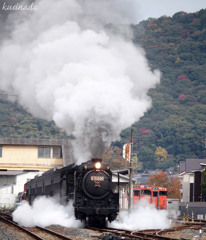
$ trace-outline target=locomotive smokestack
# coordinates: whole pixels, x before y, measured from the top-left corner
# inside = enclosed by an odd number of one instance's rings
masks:
[[[94,158],[92,160],[93,163],[99,162],[102,162],[102,159]]]

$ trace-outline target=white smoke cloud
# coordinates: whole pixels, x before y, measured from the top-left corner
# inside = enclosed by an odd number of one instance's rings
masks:
[[[131,212],[125,211],[120,212],[119,217],[119,221],[115,221],[110,224],[110,226],[116,228],[121,229],[136,230],[157,229],[166,229],[170,227],[170,222],[168,218],[168,211],[166,210],[160,210],[156,209],[154,205],[150,204],[146,201],[143,199],[135,206],[134,207]]]
[[[82,223],[78,220],[75,220],[73,207],[71,202],[68,206],[65,206],[61,205],[53,198],[51,198],[41,197],[36,199],[31,207],[28,203],[29,202],[23,201],[22,204],[13,212],[12,217],[13,215],[13,220],[19,224],[20,225],[26,227],[34,227],[36,226],[45,227],[49,226],[53,224],[57,224],[66,227],[82,227]]]
[[[69,133],[75,136],[74,152],[78,163],[94,157],[101,157],[106,146],[119,139],[120,132],[139,119],[151,105],[151,101],[147,94],[148,90],[156,85],[160,79],[159,71],[152,72],[149,67],[143,50],[137,47],[128,39],[112,33],[104,28],[106,23],[119,23],[121,18],[124,23],[128,22],[129,13],[122,10],[126,8],[122,1],[118,6],[118,1],[96,1],[90,0],[86,1],[64,0],[41,0],[36,2],[40,8],[32,13],[16,12],[7,18],[13,19],[13,27],[9,20],[11,31],[10,35],[2,41],[0,48],[0,85],[2,90],[16,92],[19,102],[30,112],[35,116],[49,120],[54,120],[58,126],[64,128]]]

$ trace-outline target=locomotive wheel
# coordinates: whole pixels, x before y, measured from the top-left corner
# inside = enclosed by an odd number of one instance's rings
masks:
[[[86,217],[85,222],[86,227],[87,227],[91,226],[89,224],[89,219],[90,218]]]
[[[108,217],[106,217],[105,220],[105,227],[108,227]]]
[[[96,227],[103,228],[107,227],[108,223],[108,218],[103,216],[98,216],[100,217],[95,216],[97,217],[86,217],[85,222],[86,227]]]
[[[106,217],[100,217],[98,224],[97,222],[98,226],[98,227],[102,228],[106,228],[108,225],[108,218]]]

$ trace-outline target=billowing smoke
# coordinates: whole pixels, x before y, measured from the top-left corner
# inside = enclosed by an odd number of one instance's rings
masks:
[[[34,227],[36,226],[45,227],[49,226],[53,224],[56,224],[67,227],[80,227],[83,225],[82,224],[79,220],[75,220],[74,211],[73,207],[71,202],[68,206],[64,206],[60,205],[54,198],[51,198],[42,197],[35,199],[35,200],[32,206],[31,206],[25,201],[13,212],[12,217],[13,215],[13,220],[19,224],[20,225],[26,227]]]
[[[133,16],[132,12],[134,8],[132,0],[128,1],[105,0],[99,1],[90,0],[86,1],[80,0],[42,0],[34,2],[39,8],[34,11],[14,11],[7,18],[9,33],[5,34],[5,38],[1,39],[0,54],[0,82],[1,90],[13,92],[18,95],[18,102],[35,116],[49,120],[54,120],[57,125],[75,137],[74,151],[76,159],[79,163],[94,157],[101,157],[105,149],[111,142],[119,139],[120,132],[139,119],[151,105],[151,101],[147,94],[148,90],[156,85],[160,79],[159,71],[152,72],[149,67],[143,50],[135,46],[128,37],[130,32],[124,28],[129,21],[128,16]],[[113,31],[110,23],[123,30],[125,34],[120,31]]]
[[[160,210],[156,209],[154,205],[150,204],[146,201],[143,199],[137,204],[139,205],[134,206],[134,207],[131,212],[125,211],[120,212],[119,219],[119,221],[115,221],[110,224],[111,227],[122,229],[135,230],[157,229],[165,229],[170,227],[170,222],[168,218],[168,214],[167,210]]]

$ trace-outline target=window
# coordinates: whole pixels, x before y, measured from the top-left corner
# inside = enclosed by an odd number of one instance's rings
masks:
[[[49,147],[38,147],[38,158],[50,158],[51,156],[51,148]]]
[[[149,190],[141,190],[141,195],[151,195],[151,191]]]
[[[141,190],[141,195],[151,195],[151,191],[149,190]]]
[[[158,192],[153,192],[153,197],[157,197],[158,196]]]
[[[134,196],[139,196],[139,192],[141,191],[137,190],[134,190]]]
[[[62,158],[62,151],[61,147],[53,147],[53,158]]]
[[[2,157],[2,146],[0,146],[0,157]]]
[[[161,196],[167,196],[167,192],[165,191],[160,191],[159,194]]]

